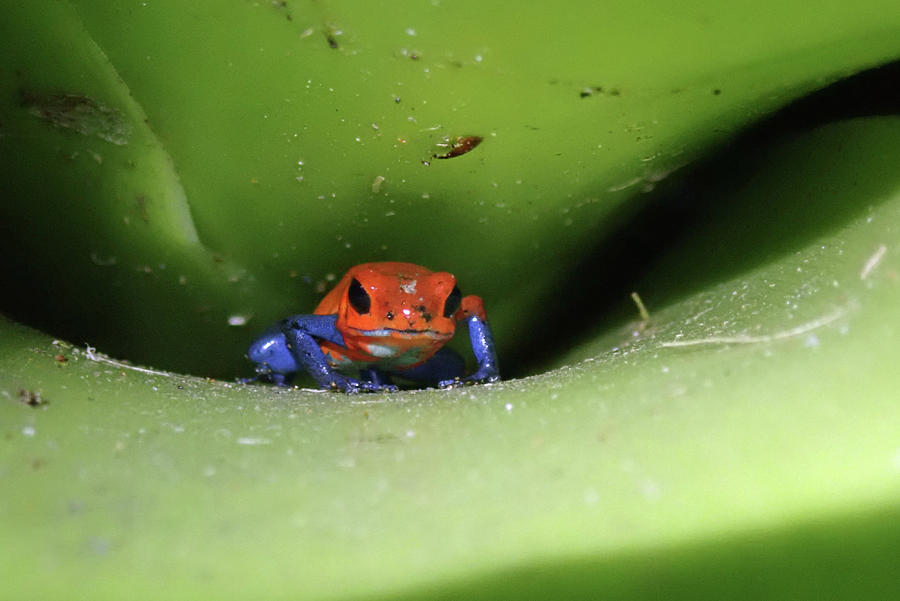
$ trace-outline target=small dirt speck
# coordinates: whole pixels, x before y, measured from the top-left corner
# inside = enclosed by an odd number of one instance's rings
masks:
[[[39,407],[48,405],[49,401],[43,398],[41,392],[23,389],[19,389],[17,400],[21,403],[31,407]]]
[[[138,194],[135,199],[136,210],[139,217],[144,223],[149,223],[149,215],[147,210],[148,200],[146,196],[142,194]]]
[[[579,93],[579,97],[583,99],[597,95],[603,95],[617,97],[621,95],[621,91],[617,88],[606,88],[599,86],[592,86],[584,87]]]

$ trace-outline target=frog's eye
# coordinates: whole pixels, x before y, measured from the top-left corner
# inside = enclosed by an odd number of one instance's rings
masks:
[[[371,300],[368,294],[358,280],[354,278],[351,282],[348,292],[348,298],[351,305],[356,312],[362,315],[369,313],[371,304]]]
[[[445,302],[444,311],[443,315],[448,318],[452,317],[460,307],[462,296],[459,289],[456,285],[449,295]]]

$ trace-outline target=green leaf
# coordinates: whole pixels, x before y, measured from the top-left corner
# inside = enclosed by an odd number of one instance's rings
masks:
[[[896,401],[900,276],[900,118],[887,116],[847,120],[739,146],[710,167],[694,170],[694,162],[760,118],[833,80],[899,56],[897,13],[889,2],[772,5],[693,3],[682,7],[576,4],[566,10],[461,1],[386,6],[376,3],[30,3],[9,7],[1,26],[0,163],[11,194],[3,205],[4,311],[77,343],[63,342],[11,321],[0,321],[0,535],[0,580],[11,598],[570,598],[604,594],[617,598],[885,598],[897,589],[900,542],[900,414]],[[247,338],[272,319],[313,306],[317,283],[363,259],[408,259],[456,272],[468,291],[485,296],[505,362],[539,325],[574,321],[551,371],[488,386],[356,396],[232,384],[138,367],[121,359],[210,375],[237,373]],[[651,319],[606,327],[592,305],[572,306],[582,281],[607,273],[590,255],[620,225],[614,220],[666,201],[674,191],[700,208],[685,236],[657,249],[645,272],[615,283],[633,285],[649,309]],[[485,137],[471,153],[436,160],[444,139],[468,135]],[[252,316],[247,329],[226,325],[233,315]]]

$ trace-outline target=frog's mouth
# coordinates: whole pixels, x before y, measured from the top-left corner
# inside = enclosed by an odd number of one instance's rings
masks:
[[[361,330],[354,328],[354,331],[361,335],[368,337],[393,337],[412,338],[425,336],[434,339],[446,338],[450,335],[432,330],[381,328],[372,330]]]

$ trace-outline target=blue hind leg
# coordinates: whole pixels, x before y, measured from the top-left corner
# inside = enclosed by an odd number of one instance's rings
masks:
[[[436,383],[463,377],[465,367],[465,361],[458,353],[451,349],[444,347],[439,350],[426,362],[416,367],[396,372],[399,377],[419,382],[427,382]]]
[[[399,388],[393,384],[390,374],[375,368],[368,368],[360,371],[360,380],[372,384],[378,390],[391,391],[395,391]]]

